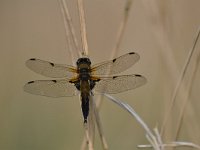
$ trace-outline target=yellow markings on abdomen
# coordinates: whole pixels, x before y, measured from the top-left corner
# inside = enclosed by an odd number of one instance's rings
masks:
[[[88,81],[84,81],[84,80],[80,82],[80,89],[81,93],[88,95],[89,95],[90,91],[90,86]]]

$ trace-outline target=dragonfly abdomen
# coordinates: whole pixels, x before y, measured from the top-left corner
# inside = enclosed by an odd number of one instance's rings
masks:
[[[90,91],[90,86],[89,81],[82,80],[84,81],[80,81],[80,86],[81,96],[82,106],[81,104],[82,108],[82,111],[84,119],[84,123],[87,123],[87,118],[89,114],[89,98],[91,90]]]
[[[84,123],[87,123],[87,119],[89,114],[89,95],[81,95],[81,102],[82,112],[84,119]]]

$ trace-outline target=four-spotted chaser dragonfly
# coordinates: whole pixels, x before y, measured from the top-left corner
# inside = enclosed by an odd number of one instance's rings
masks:
[[[26,61],[26,66],[33,71],[44,76],[54,78],[63,78],[65,79],[51,80],[41,80],[31,81],[24,85],[24,90],[27,92],[33,94],[51,97],[59,97],[72,96],[77,95],[79,92],[81,96],[81,104],[84,121],[84,123],[87,123],[87,119],[89,112],[89,96],[94,93],[98,93],[103,94],[103,93],[114,94],[130,90],[138,87],[146,83],[146,79],[144,76],[136,74],[128,75],[110,76],[104,76],[108,73],[111,75],[119,73],[124,71],[130,67],[134,64],[139,60],[139,56],[137,53],[131,52],[109,61],[106,61],[96,65],[91,66],[91,62],[89,58],[85,57],[78,59],[76,63],[77,67],[66,65],[60,64],[56,64],[46,61],[38,59],[33,58]]]

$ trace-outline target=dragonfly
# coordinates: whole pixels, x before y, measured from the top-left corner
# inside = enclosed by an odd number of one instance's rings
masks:
[[[84,120],[84,123],[87,123],[87,119],[89,114],[89,103],[90,97],[94,94],[115,94],[123,92],[134,89],[143,85],[147,82],[146,78],[143,76],[138,74],[122,75],[114,75],[124,71],[128,69],[138,61],[140,57],[137,53],[131,52],[111,60],[105,61],[99,64],[91,65],[91,60],[87,57],[83,57],[79,58],[76,62],[76,66],[67,65],[63,64],[56,64],[51,62],[38,59],[32,58],[26,61],[26,66],[31,70],[41,75],[52,78],[58,78],[60,79],[48,80],[37,80],[28,82],[24,86],[24,91],[32,94],[44,96],[57,98],[58,97],[67,97],[74,96],[80,94],[81,98],[81,107]],[[109,72],[109,76],[107,75]]]

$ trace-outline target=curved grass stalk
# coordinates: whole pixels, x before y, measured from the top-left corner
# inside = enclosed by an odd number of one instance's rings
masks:
[[[107,94],[105,94],[103,95],[107,97],[107,98],[113,102],[118,105],[125,110],[135,118],[136,120],[142,127],[146,132],[146,137],[151,144],[154,149],[155,150],[161,150],[159,146],[160,145],[156,137],[147,125],[141,118],[134,110],[131,106],[126,103],[122,102],[122,101],[111,96]]]
[[[170,147],[175,147],[173,148],[178,147],[188,147],[196,149],[200,149],[200,146],[196,144],[189,142],[178,141],[174,142],[170,142],[165,144],[159,145],[165,148]],[[152,148],[152,145],[138,145],[138,148]]]
[[[154,134],[147,125],[141,118],[134,110],[131,106],[126,103],[122,102],[122,101],[111,96],[107,94],[104,94],[107,98],[118,105],[132,115],[143,128],[146,132],[146,137],[147,139],[150,143],[150,145],[138,145],[138,148],[153,148],[155,150],[164,150],[165,147],[180,147],[180,146],[196,148],[196,149],[200,149],[200,146],[190,142],[182,142],[178,141],[172,142],[165,144],[163,142],[160,133],[159,133],[157,128],[154,129]]]

